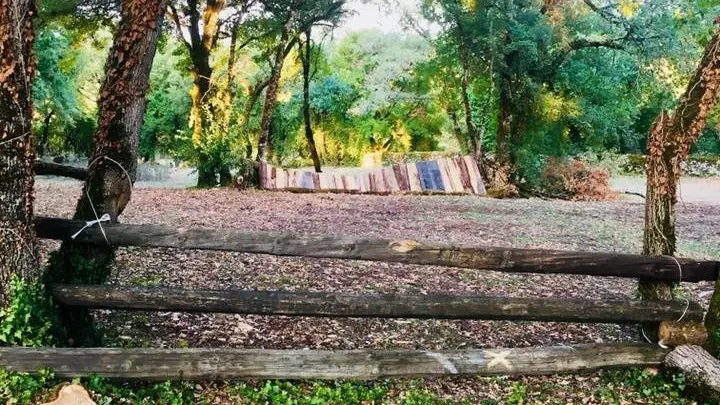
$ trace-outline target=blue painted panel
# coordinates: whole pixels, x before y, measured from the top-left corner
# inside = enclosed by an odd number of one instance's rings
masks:
[[[303,172],[300,181],[300,186],[301,188],[310,189],[314,189],[314,185],[311,172]]]
[[[421,161],[415,163],[419,174],[422,189],[425,191],[443,191],[444,187],[439,167],[436,161]]]

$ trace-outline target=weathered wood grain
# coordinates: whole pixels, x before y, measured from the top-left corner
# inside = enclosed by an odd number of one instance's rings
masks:
[[[449,172],[449,168],[447,164],[447,159],[439,159],[436,160],[442,181],[444,191],[450,193],[455,192],[451,178]]]
[[[406,165],[402,164],[397,164],[392,166],[398,185],[400,189],[406,191],[410,191],[410,186],[408,181],[407,170]]]
[[[612,276],[657,281],[677,281],[679,276],[676,262],[672,258],[610,253],[559,251],[494,247],[464,247],[441,244],[424,244],[413,241],[327,235],[295,234],[280,232],[249,231],[237,229],[180,228],[161,225],[143,225],[105,224],[103,227],[111,244],[117,246],[170,247],[174,248],[262,253],[283,256],[296,256],[393,262],[502,271],[506,272],[578,274],[601,276]],[[36,230],[40,238],[66,240],[84,226],[85,222],[43,217],[35,219]],[[683,282],[711,281],[717,279],[720,261],[703,261],[680,258]],[[83,243],[102,245],[107,243],[99,229],[92,227],[82,232],[76,240]]]
[[[385,186],[386,190],[392,193],[396,193],[401,191],[393,169],[392,167],[386,167],[382,169],[382,175],[385,182]]]
[[[406,170],[408,174],[408,180],[411,193],[412,192],[421,192],[423,191],[420,179],[420,176],[415,163],[409,163],[404,166],[406,166]]]
[[[396,294],[386,295],[313,292],[186,290],[173,288],[97,285],[61,285],[52,287],[52,293],[56,301],[62,305],[109,309],[126,309],[156,311],[202,312],[329,317],[426,318],[449,319],[518,320],[608,323],[630,323],[672,321],[685,314],[684,319],[702,321],[704,309],[698,304],[693,302],[685,312],[686,302],[611,301],[601,300],[531,298],[521,298],[459,294],[404,295]]]
[[[666,356],[664,363],[665,366],[672,371],[682,371],[685,375],[686,393],[703,403],[712,404],[716,404],[720,403],[720,361],[699,346],[684,345],[678,347]]]
[[[472,183],[475,194],[480,195],[485,195],[486,192],[478,166],[477,162],[473,158],[469,156],[464,156],[463,159],[465,161]]]
[[[463,185],[464,190],[469,193],[475,193],[475,189],[473,188],[469,173],[465,161],[462,157],[455,157],[454,160],[457,166],[460,173],[460,179]]]
[[[43,368],[51,368],[59,378],[72,378],[93,375],[110,378],[156,380],[221,380],[244,379],[351,379],[368,380],[392,377],[412,377],[462,375],[545,375],[594,371],[598,369],[633,367],[658,367],[666,355],[666,351],[654,345],[615,344],[611,345],[585,345],[554,347],[430,351],[412,350],[359,350],[337,351],[305,350],[199,349],[41,348],[0,348],[0,367],[11,371],[34,373]]]

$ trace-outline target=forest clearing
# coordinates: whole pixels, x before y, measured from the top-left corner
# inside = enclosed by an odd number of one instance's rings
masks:
[[[322,404],[720,404],[720,4],[703,0],[0,0],[0,404],[169,404],[317,405]]]

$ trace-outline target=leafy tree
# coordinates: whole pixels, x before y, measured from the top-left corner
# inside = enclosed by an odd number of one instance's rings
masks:
[[[32,83],[33,104],[39,119],[41,128],[36,132],[38,136],[37,145],[38,155],[42,156],[47,150],[52,127],[57,131],[61,131],[74,123],[80,112],[76,99],[77,93],[75,86],[76,66],[77,62],[75,53],[71,48],[71,38],[69,38],[68,32],[60,27],[53,28],[49,27],[38,33],[34,45],[34,49],[37,60],[37,67],[36,76]]]
[[[177,54],[179,44],[173,40],[169,40],[157,53],[150,76],[150,85],[147,97],[147,105],[140,137],[139,156],[148,161],[153,161],[157,152],[188,159],[193,157],[189,153],[191,146],[183,134],[187,127],[187,118],[190,111],[190,98],[187,90],[193,80],[178,67],[182,59]]]

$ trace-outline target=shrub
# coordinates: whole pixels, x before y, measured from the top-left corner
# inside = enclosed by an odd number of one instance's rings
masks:
[[[534,191],[539,195],[562,199],[594,201],[606,200],[615,198],[616,194],[609,186],[609,175],[604,169],[591,169],[582,161],[573,159],[562,161],[551,157],[547,160],[537,185]]]

